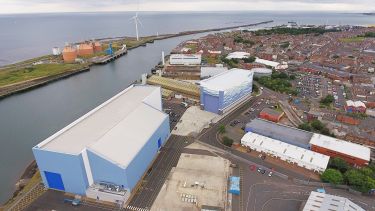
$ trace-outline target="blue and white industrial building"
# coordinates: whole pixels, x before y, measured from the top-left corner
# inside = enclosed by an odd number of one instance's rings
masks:
[[[253,80],[253,72],[248,70],[238,69],[232,69],[207,79],[200,82],[200,100],[202,109],[206,111],[212,112],[218,114],[222,114],[232,108],[237,104],[243,100],[251,96]]]
[[[160,87],[144,85],[133,85],[123,91],[48,138],[33,148],[33,152],[41,174],[43,182],[47,188],[58,190],[80,195],[84,195],[110,201],[121,201],[121,198],[130,193],[149,167],[161,146],[165,143],[170,133],[169,116],[162,111],[161,91]],[[100,186],[107,187],[104,192]]]

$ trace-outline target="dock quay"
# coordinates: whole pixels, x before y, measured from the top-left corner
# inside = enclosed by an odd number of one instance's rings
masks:
[[[104,57],[97,58],[93,58],[92,61],[93,64],[106,64],[117,59],[122,56],[126,54],[127,54],[127,48],[123,49],[121,49],[117,51],[112,55],[108,55]]]
[[[91,67],[87,66],[85,67],[80,69],[76,69],[72,70],[56,75],[38,78],[31,80],[25,82],[25,81],[18,83],[2,87],[0,87],[0,100],[8,96],[10,96],[14,94],[20,93],[39,87],[43,86],[55,81],[70,77],[71,76],[84,72],[89,71]]]

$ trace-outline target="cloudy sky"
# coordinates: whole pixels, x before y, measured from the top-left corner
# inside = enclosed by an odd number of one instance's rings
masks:
[[[139,6],[141,11],[214,11],[237,10],[271,10],[294,11],[350,11],[354,12],[375,11],[375,0],[139,0]],[[132,11],[137,10],[138,0],[0,0],[0,13],[4,14],[9,13],[34,13],[57,12],[85,12],[108,11]]]

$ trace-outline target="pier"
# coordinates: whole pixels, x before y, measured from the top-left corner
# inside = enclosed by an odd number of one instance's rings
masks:
[[[121,49],[117,51],[112,55],[108,55],[104,57],[97,58],[93,58],[92,63],[95,64],[106,64],[117,59],[122,56],[126,54],[127,54],[127,48],[123,49]]]

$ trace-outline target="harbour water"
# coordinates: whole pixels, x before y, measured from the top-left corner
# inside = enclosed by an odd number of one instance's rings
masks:
[[[0,15],[0,49],[0,66],[22,60],[46,54],[51,54],[52,47],[57,46],[61,47],[67,42],[74,42],[97,38],[123,36],[135,36],[134,24],[129,19],[135,14],[130,12],[125,12],[121,13],[76,13],[42,14],[4,15]],[[289,21],[295,21],[300,24],[354,24],[358,25],[375,24],[375,16],[369,16],[360,14],[338,13],[328,13],[306,12],[301,13],[275,12],[221,12],[169,13],[141,12],[139,15],[142,25],[139,30],[141,36],[168,33],[173,33],[185,31],[239,25],[250,23],[260,22],[268,20],[274,20],[273,25],[285,24]]]
[[[91,67],[91,71],[76,75],[24,93],[19,94],[0,100],[0,202],[4,202],[11,194],[14,189],[14,185],[20,175],[33,158],[31,148],[38,143],[119,92],[125,88],[134,81],[140,79],[141,73],[149,73],[151,68],[160,61],[161,51],[168,52],[183,40],[201,36],[202,34],[157,41],[153,44],[132,50],[127,55],[107,65]],[[72,42],[94,38],[133,35],[133,27],[128,20],[133,13],[106,13],[96,14],[92,13],[76,14],[12,15],[0,16],[0,28],[6,30],[0,30],[0,59],[4,64],[49,53],[52,46],[62,46],[65,41]],[[141,29],[141,35],[172,33],[189,30],[211,28],[252,23],[269,20],[274,20],[274,24],[284,24],[292,20],[302,24],[355,24],[362,25],[375,23],[375,17],[364,16],[359,14],[339,14],[297,13],[293,14],[283,13],[241,12],[239,13],[193,13],[189,14],[179,13],[141,13],[140,17],[144,25]]]

